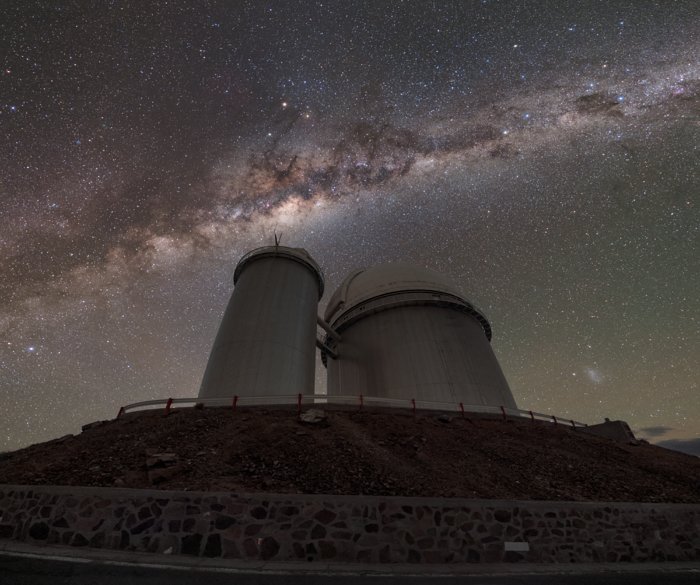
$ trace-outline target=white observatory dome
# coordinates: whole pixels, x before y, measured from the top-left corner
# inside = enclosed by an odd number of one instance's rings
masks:
[[[321,353],[327,369],[327,388],[329,396],[349,396],[358,394],[378,398],[420,401],[427,409],[453,408],[457,405],[516,407],[512,394],[491,346],[491,327],[484,314],[466,300],[455,284],[438,272],[418,266],[398,263],[376,266],[350,274],[331,297],[324,318],[335,329],[336,337],[326,336],[325,345],[330,351]]]
[[[424,291],[445,293],[463,299],[461,292],[447,277],[430,269],[405,263],[390,263],[352,272],[341,284],[331,297],[325,312],[325,321],[332,322],[339,312],[345,312],[367,300],[388,294],[411,291]]]
[[[237,264],[234,274],[234,288],[213,345],[199,392],[199,398],[231,398],[238,395],[250,397],[270,397],[313,393],[315,377],[317,312],[319,300],[323,294],[324,280],[319,266],[304,249],[276,245],[255,249],[244,255]]]

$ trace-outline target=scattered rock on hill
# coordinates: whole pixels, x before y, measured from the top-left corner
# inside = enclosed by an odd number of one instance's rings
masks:
[[[304,412],[300,414],[299,418],[300,422],[308,424],[327,424],[327,417],[324,411],[319,409],[309,409]]]
[[[311,409],[302,415],[313,422],[300,422],[295,408],[241,407],[237,408],[176,409],[166,418],[160,410],[131,413],[94,427],[77,436],[27,447],[0,457],[0,484],[99,486],[207,491],[345,494],[539,500],[673,502],[700,503],[700,458],[646,444],[631,445],[587,434],[568,426],[526,419],[452,415],[449,424],[439,420],[439,413],[340,408]]]

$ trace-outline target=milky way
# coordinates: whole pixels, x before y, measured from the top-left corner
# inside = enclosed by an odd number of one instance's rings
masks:
[[[0,171],[0,401],[0,449],[15,448],[78,430],[81,424],[113,416],[121,405],[147,399],[196,395],[216,329],[232,287],[231,277],[239,255],[281,233],[285,245],[306,247],[323,268],[330,292],[351,269],[387,261],[409,261],[445,272],[488,314],[494,329],[493,344],[520,407],[594,423],[605,417],[626,419],[644,437],[691,449],[700,433],[698,387],[700,261],[698,197],[700,190],[700,6],[695,2],[373,2],[205,2],[158,6],[140,2],[8,3],[0,30],[8,46],[0,76],[0,133],[4,163]],[[322,390],[324,373],[319,367],[316,384]]]

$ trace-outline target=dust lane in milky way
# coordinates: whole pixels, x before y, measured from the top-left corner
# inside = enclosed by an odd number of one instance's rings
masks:
[[[638,79],[589,84],[594,90],[583,94],[580,87],[546,90],[450,112],[437,119],[414,119],[405,127],[387,117],[367,117],[340,126],[332,119],[310,122],[311,114],[283,101],[270,123],[266,141],[232,152],[197,179],[199,185],[189,185],[183,197],[174,201],[161,195],[147,200],[151,208],[143,217],[143,226],[136,217],[125,223],[124,230],[114,230],[114,213],[104,214],[103,192],[85,211],[89,221],[80,225],[67,244],[70,248],[89,248],[102,221],[109,222],[112,239],[101,239],[103,259],[109,259],[115,244],[119,251],[149,249],[149,239],[163,235],[173,242],[183,239],[207,249],[211,244],[206,237],[213,217],[223,230],[229,224],[269,217],[281,206],[290,205],[298,212],[322,199],[331,202],[367,190],[390,187],[395,177],[434,173],[435,165],[450,163],[476,166],[483,157],[509,159],[530,155],[535,148],[556,148],[570,137],[598,131],[600,139],[630,149],[624,137],[642,125],[652,136],[673,121],[691,123],[698,96],[698,67],[672,67],[647,73],[642,85]],[[54,279],[57,266],[50,271],[36,271],[36,238],[45,238],[47,246],[66,246],[66,232],[75,226],[68,221],[42,223],[28,234],[25,226],[19,224],[15,234],[11,228],[4,245],[26,250],[23,254],[11,256],[13,270],[28,280]],[[111,196],[117,202],[128,200],[134,185],[126,181],[123,186],[111,184],[108,189],[117,193]],[[183,191],[182,185],[172,186],[158,181],[158,189]]]

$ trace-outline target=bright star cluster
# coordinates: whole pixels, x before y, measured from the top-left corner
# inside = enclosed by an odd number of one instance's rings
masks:
[[[213,339],[231,290],[233,269],[241,254],[282,234],[282,244],[306,248],[325,270],[328,296],[350,270],[382,262],[409,261],[445,272],[489,318],[494,330],[493,345],[520,407],[590,422],[622,417],[645,437],[690,442],[700,435],[698,364],[700,353],[700,5],[694,0],[482,1],[148,2],[14,2],[4,4],[0,32],[6,49],[0,56],[0,218],[0,451],[78,431],[81,424],[114,416],[121,405],[147,399],[196,395]]]

